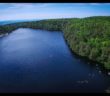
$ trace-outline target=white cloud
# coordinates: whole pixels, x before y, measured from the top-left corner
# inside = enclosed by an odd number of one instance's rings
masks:
[[[110,5],[110,3],[88,3],[91,5]]]
[[[48,3],[0,3],[0,6],[8,6],[8,8],[14,8],[12,9],[17,8],[31,8],[36,7],[41,8],[46,7],[52,5],[50,2],[50,4]]]
[[[8,15],[0,16],[0,20],[4,20],[5,17],[5,20],[14,20],[18,19],[16,20],[20,19],[18,20],[25,19],[31,19],[29,20],[34,19],[42,19],[55,18],[64,18],[69,17],[67,18],[75,16],[71,13],[70,14],[62,13],[64,14],[60,13],[61,14],[57,13],[52,13],[54,14],[50,13],[46,14],[45,12],[41,13],[30,13],[32,14],[28,13],[24,13],[17,15],[19,14],[12,14]]]
[[[17,13],[20,14],[21,12],[25,12],[25,13],[30,11],[31,14],[31,11],[34,11],[37,12],[37,11],[40,11],[49,7],[48,6],[53,5],[48,3],[0,3],[0,6],[6,6],[6,8],[3,9],[4,8],[0,9],[0,13],[1,15],[6,15],[6,14],[9,14],[10,15],[10,14],[17,14]],[[32,10],[30,11],[30,10]]]
[[[70,4],[77,5],[110,5],[110,3],[72,3]]]
[[[9,20],[24,19],[37,19],[52,18],[60,18],[65,17],[63,18],[72,17],[81,17],[90,15],[94,14],[94,10],[91,9],[91,11],[85,7],[88,7],[86,6],[82,6],[85,5],[92,5],[90,6],[95,5],[95,6],[98,5],[102,5],[104,4],[109,5],[110,3],[57,3],[57,4],[55,3],[0,3],[0,20]],[[78,5],[80,6],[75,6],[74,8],[74,5]],[[99,13],[95,13],[95,14],[99,14],[100,15]],[[64,5],[62,6],[59,5]],[[58,8],[57,5],[58,4]],[[102,10],[101,11],[102,13]]]

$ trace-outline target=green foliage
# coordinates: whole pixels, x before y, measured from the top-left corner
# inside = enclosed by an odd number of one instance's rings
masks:
[[[85,56],[94,61],[97,61],[104,64],[104,66],[108,69],[110,69],[110,58],[108,58],[110,54],[110,26],[109,28],[110,24],[110,16],[93,16],[95,17],[90,17],[77,20],[74,20],[73,18],[72,22],[71,22],[66,26],[66,30],[64,31],[65,35],[65,37],[67,40],[73,51],[82,56]],[[76,46],[78,46],[78,49],[76,49]]]

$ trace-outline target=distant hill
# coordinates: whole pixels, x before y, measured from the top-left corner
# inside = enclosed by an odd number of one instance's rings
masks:
[[[38,20],[10,20],[6,21],[0,21],[0,25],[4,25],[9,24],[20,22],[25,22],[29,21],[27,22],[34,21],[40,21]]]

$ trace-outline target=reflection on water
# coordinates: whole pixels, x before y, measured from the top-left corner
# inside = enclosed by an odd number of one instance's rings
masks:
[[[26,28],[19,28],[7,36],[0,38],[0,88],[0,92],[105,92],[105,91],[110,85],[110,77],[98,71],[101,69],[97,66],[98,67],[93,67],[89,64],[73,55],[69,49],[65,41],[61,32],[54,32],[42,30],[37,30]]]

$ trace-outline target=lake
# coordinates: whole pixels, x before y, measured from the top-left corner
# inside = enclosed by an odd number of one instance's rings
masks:
[[[90,92],[105,92],[105,91],[109,86],[110,88],[110,77],[105,74],[101,72],[99,67],[95,67],[81,59],[76,57],[74,54],[72,54],[65,41],[62,32],[55,31],[37,30],[32,29],[28,28],[19,28],[8,35],[0,38],[0,92],[14,92],[12,93],[21,92],[25,92],[29,93],[34,92],[48,92],[50,93],[55,92],[59,93],[60,92]]]

